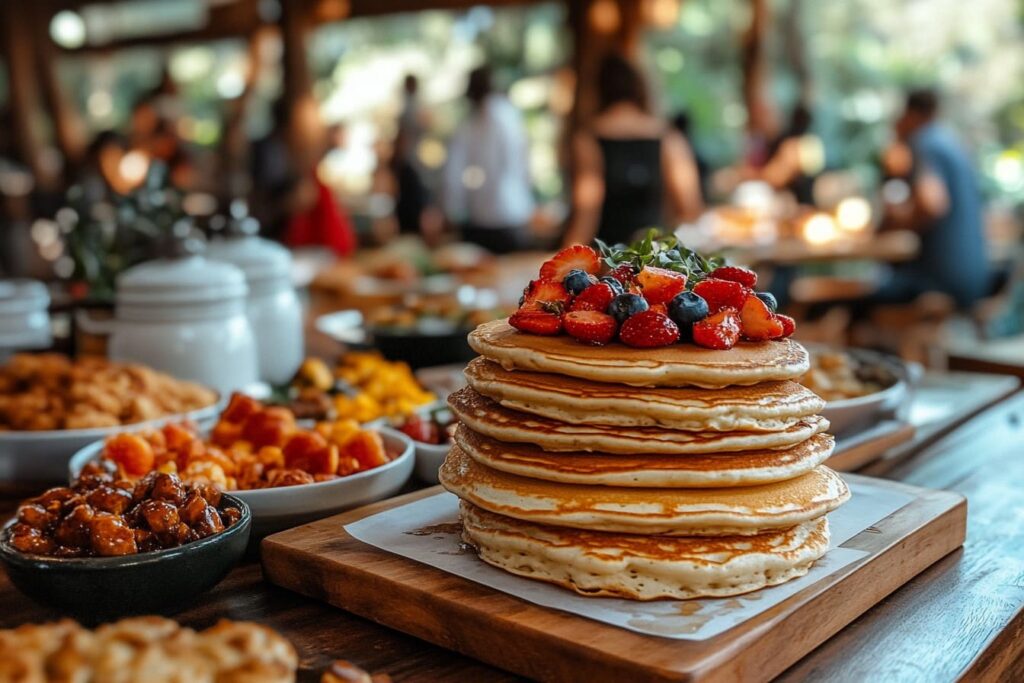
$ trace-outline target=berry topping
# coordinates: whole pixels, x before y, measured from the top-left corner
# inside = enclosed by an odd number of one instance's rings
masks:
[[[757,275],[749,269],[737,266],[722,266],[713,270],[708,277],[736,282],[746,287],[751,288],[755,287],[757,280]]]
[[[608,343],[614,338],[618,328],[618,324],[612,316],[602,312],[585,310],[586,311],[573,311],[565,314],[562,320],[563,326],[567,334],[576,339],[590,344],[603,345]]]
[[[660,312],[649,310],[637,314],[627,319],[620,329],[619,335],[622,342],[630,346],[641,348],[649,348],[665,346],[675,343],[679,338],[680,334],[677,326],[668,316]]]
[[[748,289],[736,282],[712,278],[708,278],[696,284],[692,291],[702,297],[707,302],[710,312],[714,313],[726,307],[737,309],[742,308]]]
[[[608,275],[609,276],[619,281],[624,287],[632,284],[636,275],[636,271],[633,265],[628,263],[624,263],[614,268]]]
[[[568,292],[573,295],[577,295],[598,281],[596,277],[584,271],[576,269],[569,272],[562,281],[563,285]]]
[[[591,247],[577,244],[564,248],[543,264],[540,270],[540,278],[560,282],[573,270],[581,270],[590,274],[596,274],[600,271],[601,265],[598,253]]]
[[[709,313],[708,303],[700,296],[692,292],[682,292],[672,299],[668,307],[669,317],[682,329],[688,329],[695,323],[705,318]]]
[[[567,310],[571,311],[594,311],[605,313],[616,294],[608,284],[603,282],[599,282],[583,291],[580,295],[575,298]]]
[[[643,297],[637,294],[629,293],[624,293],[616,296],[608,307],[608,313],[614,317],[620,324],[630,317],[649,309],[649,304]]]
[[[764,291],[762,292],[755,292],[756,296],[764,302],[772,312],[776,312],[778,308],[777,298],[770,292]]]
[[[749,294],[740,310],[741,330],[744,336],[750,340],[761,341],[780,337],[783,333],[783,324],[762,300],[754,294]]]
[[[541,279],[531,281],[524,290],[520,305],[523,310],[552,312],[559,313],[567,306],[571,298],[570,293],[558,282]]]
[[[540,310],[529,310],[519,309],[509,319],[509,324],[522,332],[548,336],[560,334],[562,328],[561,318],[558,314],[545,312]]]
[[[782,325],[783,329],[781,337],[788,337],[793,334],[796,328],[796,324],[793,318],[782,314],[777,314],[778,319]]]
[[[732,348],[739,339],[740,331],[740,321],[737,312],[731,308],[724,308],[693,325],[692,332],[694,344],[711,349],[724,350]]]
[[[685,274],[666,269],[649,266],[642,269],[637,276],[636,281],[642,292],[645,299],[651,304],[666,304],[685,289],[687,278]]]

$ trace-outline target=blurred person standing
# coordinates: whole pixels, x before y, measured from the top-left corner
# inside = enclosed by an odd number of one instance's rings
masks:
[[[767,182],[777,190],[785,190],[791,193],[798,203],[809,206],[814,206],[813,188],[816,175],[821,169],[823,158],[809,158],[808,148],[821,150],[820,139],[813,135],[811,131],[813,120],[811,111],[805,104],[798,104],[791,114],[788,126],[767,148],[767,160],[762,167],[755,172],[755,176]]]
[[[892,209],[887,217],[887,226],[913,230],[919,233],[921,242],[920,252],[914,261],[897,267],[872,299],[882,302],[909,302],[925,291],[938,291],[950,294],[961,308],[968,307],[987,293],[990,277],[984,229],[984,208],[974,164],[953,131],[938,120],[939,102],[937,94],[931,90],[916,90],[908,93],[904,110],[894,126],[899,142],[888,156],[898,160],[906,157],[905,150],[909,149],[910,154],[903,164],[887,163],[892,166],[909,166],[906,170],[910,188],[909,197],[902,207]]]
[[[527,247],[529,223],[535,207],[530,181],[528,162],[528,142],[522,116],[505,96],[493,90],[490,69],[486,66],[475,69],[469,76],[466,95],[470,105],[470,112],[451,140],[443,178],[443,207],[449,219],[461,226],[462,238],[500,255]]]
[[[566,243],[589,243],[595,236],[610,244],[630,241],[644,229],[657,226],[674,227],[677,222],[696,219],[703,209],[699,176],[692,152],[682,135],[650,112],[646,86],[640,71],[622,56],[613,54],[603,58],[598,77],[598,113],[587,131],[578,133],[573,142],[573,164],[572,215],[565,239]]]
[[[396,196],[395,215],[401,234],[419,234],[423,228],[424,213],[430,204],[430,193],[423,179],[423,173],[418,161],[417,154],[424,130],[423,115],[417,95],[419,87],[418,79],[412,74],[406,76],[403,82],[403,104],[399,115],[391,160],[391,168],[396,184]]]

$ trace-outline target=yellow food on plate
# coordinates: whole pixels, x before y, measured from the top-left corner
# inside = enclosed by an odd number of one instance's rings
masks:
[[[827,401],[834,401],[855,398],[881,391],[884,387],[878,383],[861,379],[857,373],[857,361],[847,353],[840,351],[832,352],[815,352],[811,354],[811,369],[798,381],[806,387]]]

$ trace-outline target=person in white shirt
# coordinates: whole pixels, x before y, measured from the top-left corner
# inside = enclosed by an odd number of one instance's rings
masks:
[[[443,181],[443,207],[450,221],[461,226],[462,238],[496,253],[506,253],[524,248],[528,242],[528,225],[535,208],[528,167],[528,143],[521,115],[505,96],[492,90],[490,69],[481,66],[470,74],[467,89],[471,110],[466,120],[459,126],[450,143]]]

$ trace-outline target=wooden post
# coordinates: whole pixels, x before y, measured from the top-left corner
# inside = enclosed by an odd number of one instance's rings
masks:
[[[767,82],[767,66],[764,39],[770,20],[770,11],[766,0],[751,0],[752,12],[751,23],[742,38],[742,57],[743,93],[748,115],[747,128],[751,139],[766,141],[778,131],[774,112],[764,92]]]
[[[280,21],[283,48],[283,94],[290,108],[289,143],[296,169],[309,169],[320,153],[324,134],[323,127],[312,91],[312,78],[306,54],[306,41],[313,22],[314,0],[293,0],[283,3]]]
[[[15,146],[22,162],[28,166],[34,175],[37,185],[45,189],[57,188],[59,179],[53,167],[44,160],[47,146],[35,64],[35,60],[29,14],[21,3],[0,2],[0,29],[8,68],[10,103]]]

